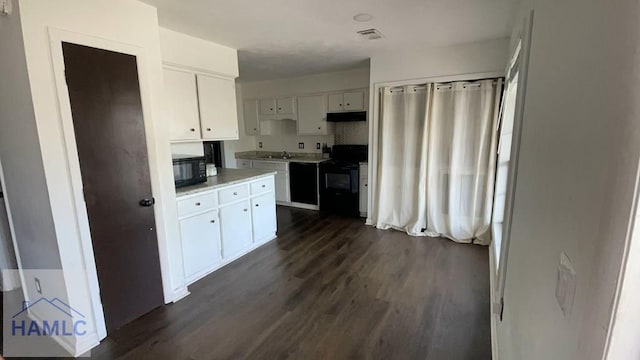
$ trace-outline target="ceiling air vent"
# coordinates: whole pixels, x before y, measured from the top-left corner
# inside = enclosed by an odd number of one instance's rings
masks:
[[[376,29],[368,29],[366,30],[358,31],[357,33],[361,35],[364,38],[368,40],[372,40],[379,39],[383,37],[382,33]]]

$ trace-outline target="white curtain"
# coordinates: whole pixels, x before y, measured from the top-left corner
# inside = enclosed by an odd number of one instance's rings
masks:
[[[374,134],[374,175],[371,212],[369,223],[383,229],[393,228],[405,231],[411,235],[444,236],[455,241],[488,244],[490,240],[490,224],[495,173],[496,124],[502,84],[500,80],[473,81],[382,89],[380,114],[378,127]]]
[[[411,235],[422,235],[426,224],[426,202],[427,168],[426,164],[428,131],[427,118],[432,90],[431,86],[407,86],[400,88],[386,88],[381,91],[381,104],[376,143],[372,148],[377,161],[373,169],[376,181],[372,182],[372,202],[370,218],[377,227],[383,229],[393,228],[404,231]]]

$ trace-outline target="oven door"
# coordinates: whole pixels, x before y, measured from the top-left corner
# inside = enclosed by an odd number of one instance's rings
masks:
[[[320,209],[324,211],[349,216],[359,216],[359,202],[358,165],[349,165],[340,166],[334,165],[325,165],[321,164],[320,189]]]

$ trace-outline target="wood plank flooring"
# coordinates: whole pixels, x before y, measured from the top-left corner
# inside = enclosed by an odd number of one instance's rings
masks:
[[[113,333],[92,351],[92,357],[98,359],[424,359],[491,359],[488,248],[478,246],[457,244],[445,239],[415,238],[396,231],[382,231],[363,224],[364,220],[324,216],[312,211],[278,207],[278,238],[191,286],[191,295],[177,303],[159,308]]]

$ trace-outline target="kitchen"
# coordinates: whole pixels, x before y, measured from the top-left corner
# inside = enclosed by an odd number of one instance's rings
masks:
[[[234,88],[227,79],[217,80],[220,72],[210,69],[197,69],[194,64],[185,65],[184,53],[198,53],[214,44],[166,29],[161,29],[164,63],[164,77],[171,117],[170,128],[183,258],[188,285],[276,237],[276,205],[306,209],[355,217],[366,217],[367,209],[368,111],[368,67],[340,72],[257,82],[237,82]],[[273,175],[273,179],[261,184],[264,194],[254,199],[254,181]],[[235,208],[223,206],[224,191],[231,191]],[[173,53],[179,43],[181,59],[173,59]],[[212,83],[213,78],[221,84],[218,88]],[[185,51],[187,44],[195,47]],[[242,180],[247,183],[235,188]],[[211,198],[217,191],[217,200]]]

